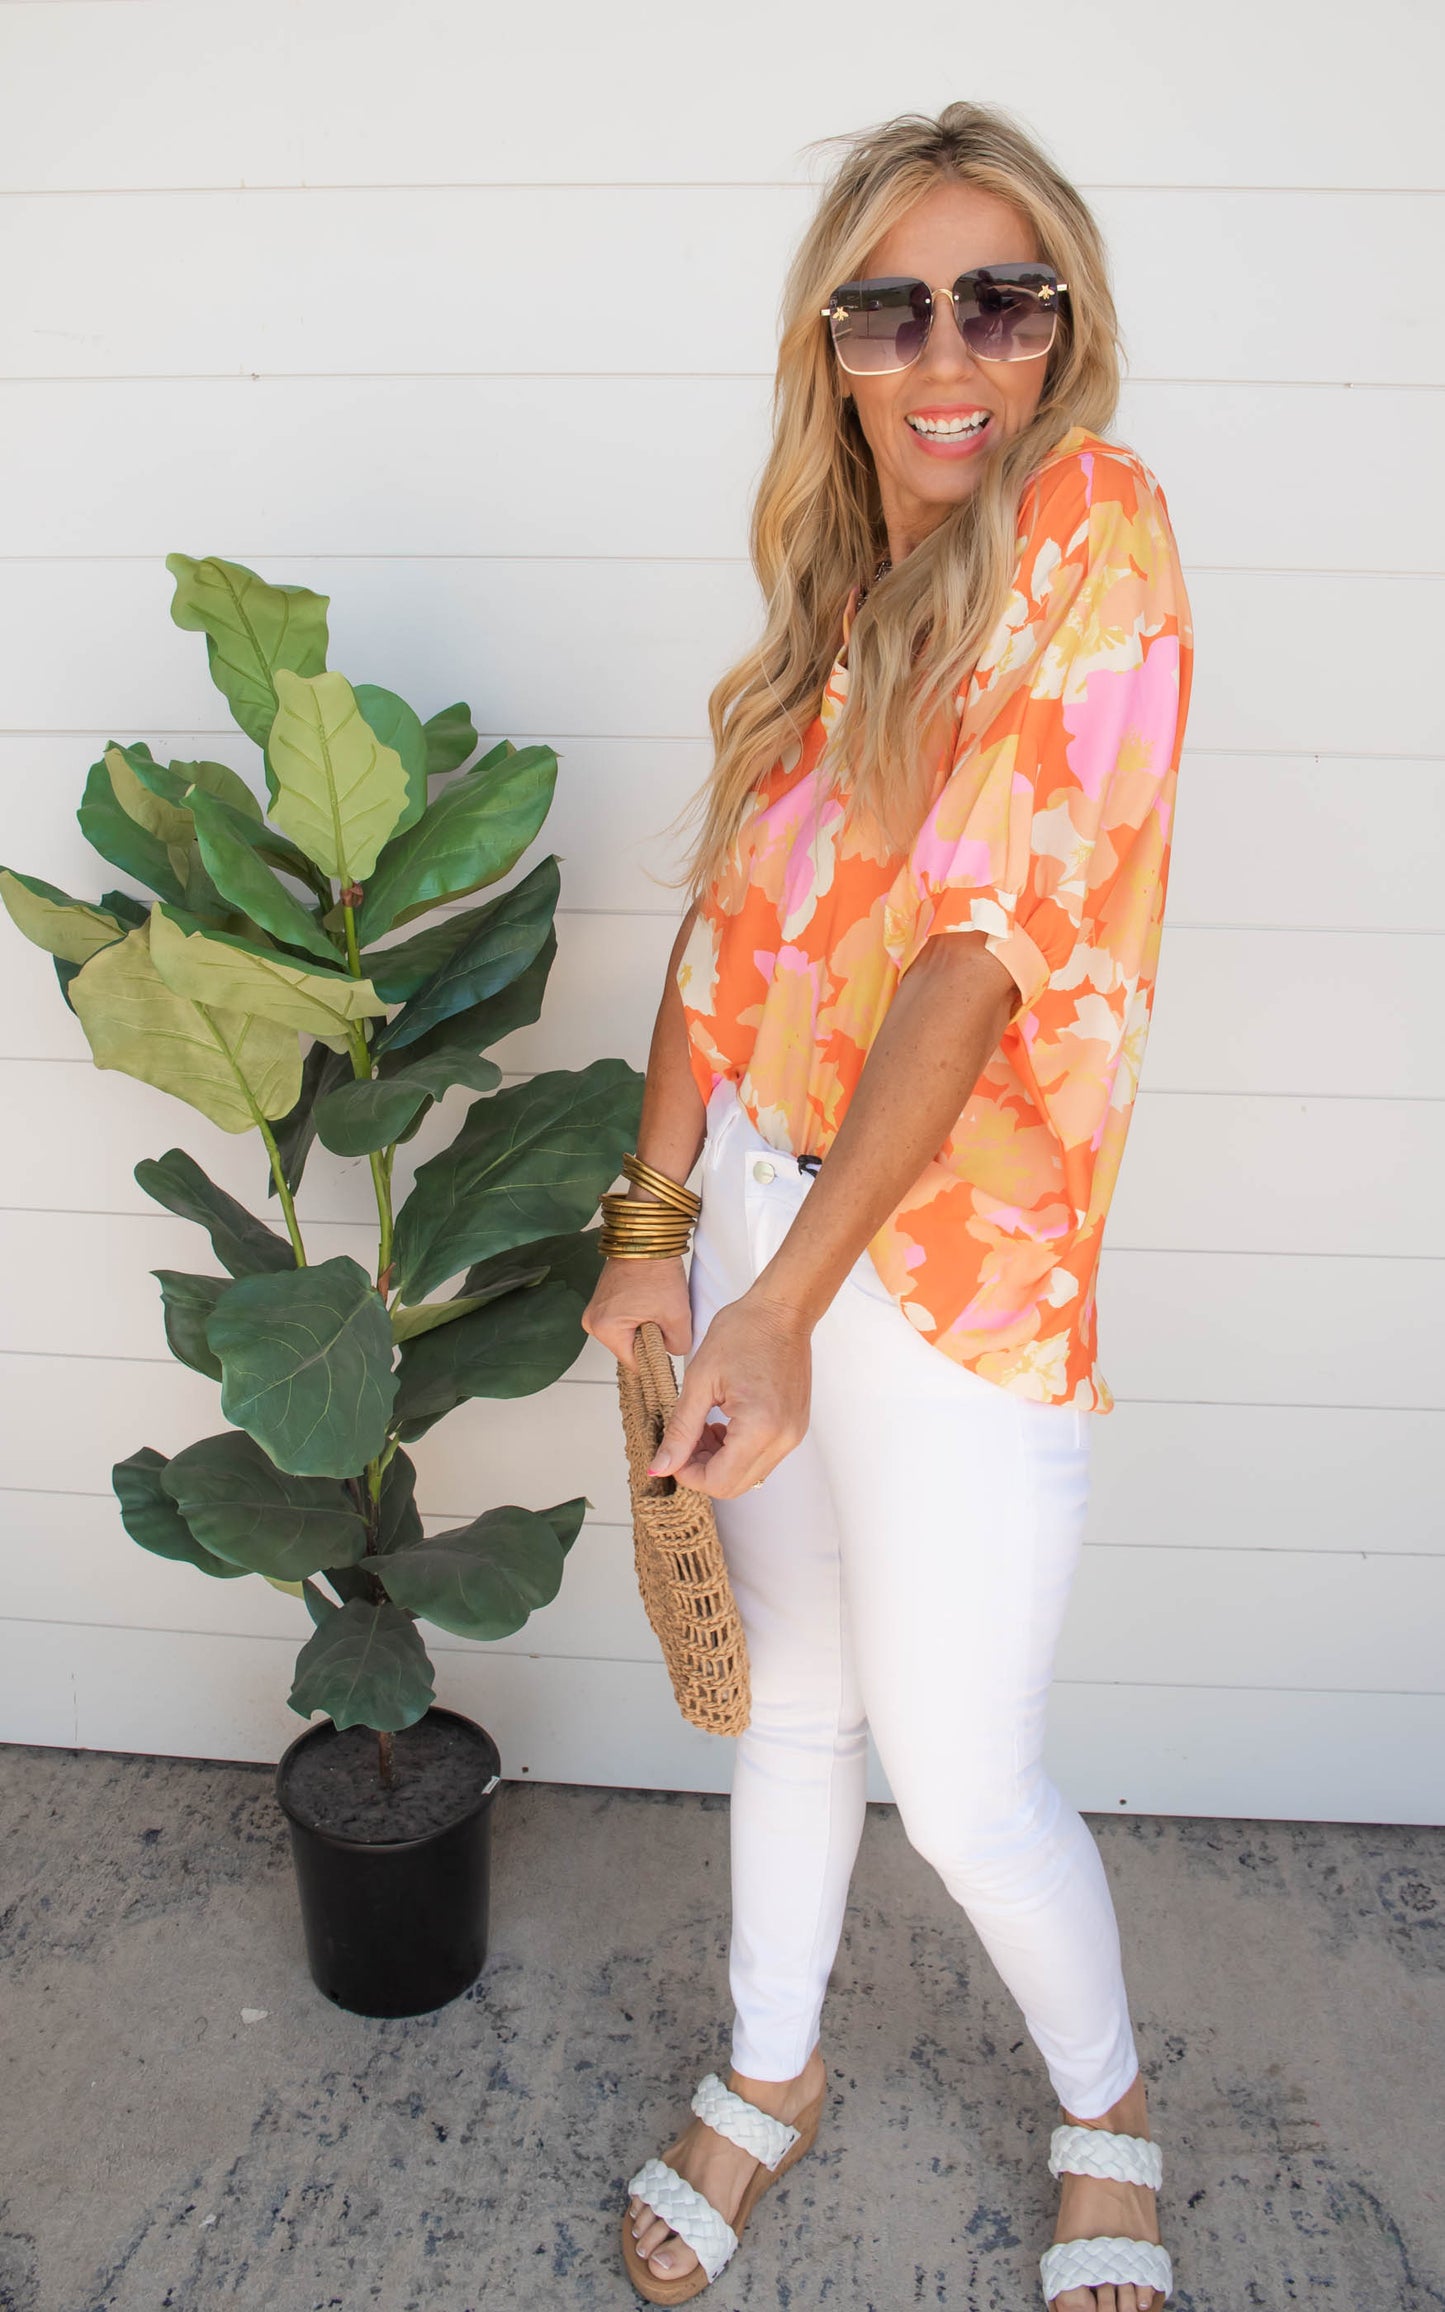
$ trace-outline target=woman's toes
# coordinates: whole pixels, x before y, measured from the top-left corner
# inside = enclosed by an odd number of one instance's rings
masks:
[[[660,2249],[650,2255],[649,2264],[659,2277],[676,2279],[684,2276],[699,2260],[694,2251],[679,2237],[674,2236],[666,2241]]]

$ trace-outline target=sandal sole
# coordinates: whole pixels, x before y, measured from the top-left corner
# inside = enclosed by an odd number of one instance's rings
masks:
[[[690,2301],[711,2284],[701,2263],[675,2281],[665,2281],[651,2271],[646,2260],[639,2253],[631,2230],[631,2219],[624,2208],[621,2231],[622,2257],[635,2290],[649,2303],[670,2307]],[[789,2148],[773,2171],[759,2163],[744,2192],[731,2226],[740,2241],[755,2202],[814,2146],[827,2091],[826,2086],[798,2117],[799,2140]]]

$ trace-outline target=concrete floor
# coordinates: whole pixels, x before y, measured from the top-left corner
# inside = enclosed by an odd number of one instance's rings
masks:
[[[725,1799],[509,1783],[497,1794],[491,1954],[475,1991],[435,2015],[397,2023],[357,2019],[323,2002],[305,1971],[287,1847],[264,1768],[13,1748],[0,1783],[0,1942],[8,1988],[0,2120],[0,2312],[333,2312],[526,2312],[639,2304],[620,2268],[615,2232],[627,2174],[675,2133],[698,2075],[726,2063]],[[1177,2273],[1171,2312],[1230,2312],[1304,2304],[1346,2312],[1421,2312],[1445,2305],[1445,2196],[1440,2133],[1445,1832],[1170,1818],[1093,1820],[1115,1892],[1155,2132],[1165,2151],[1162,2221]],[[705,2299],[710,2312],[899,2312],[914,2304],[1004,2312],[1040,2305],[1036,2258],[1052,2232],[1047,2136],[1057,2117],[1043,2069],[993,1968],[888,1806],[871,1808],[823,2033],[833,2092],[816,2151],[760,2202],[736,2259]]]

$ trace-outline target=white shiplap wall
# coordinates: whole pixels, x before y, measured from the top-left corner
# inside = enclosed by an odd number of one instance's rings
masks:
[[[0,856],[64,884],[94,881],[72,814],[86,766],[110,734],[245,764],[194,638],[170,625],[166,551],[219,552],[333,594],[333,663],[431,708],[464,694],[487,735],[555,743],[563,770],[542,850],[564,855],[560,948],[544,1018],[499,1051],[513,1073],[619,1052],[641,1067],[681,900],[651,878],[676,864],[663,829],[707,771],[705,696],[757,620],[744,525],[764,450],[780,277],[813,198],[807,140],[972,93],[1010,106],[1092,200],[1110,242],[1131,371],[1117,427],[1165,486],[1196,607],[1198,664],[1153,1035],[1103,1264],[1100,1350],[1120,1404],[1099,1423],[1092,1527],[1058,1669],[1051,1762],[1088,1808],[1442,1821],[1440,1449],[1445,1443],[1445,1064],[1444,757],[1437,660],[1445,603],[1436,95],[1443,63],[1438,10],[1380,0],[1365,44],[1343,0],[1217,0],[1205,41],[1186,12],[1044,0],[1027,17],[918,0],[891,43],[865,0],[736,1],[710,15],[652,0],[516,11],[418,0],[12,0],[0,6],[0,508]],[[215,1389],[167,1359],[151,1268],[204,1265],[204,1241],[140,1196],[132,1163],[178,1141],[239,1194],[261,1197],[255,1152],[143,1087],[94,1071],[44,958],[6,936],[0,1034],[2,1735],[19,1740],[264,1759],[298,1728],[283,1704],[301,1611],[258,1582],[212,1585],[127,1543],[107,1487],[110,1463],[145,1439],[169,1451],[219,1423]],[[731,1749],[679,1721],[633,1586],[611,1359],[592,1345],[544,1397],[457,1414],[417,1451],[429,1517],[584,1490],[595,1502],[558,1601],[500,1647],[436,1641],[442,1695],[493,1727],[510,1776],[725,1789]],[[314,1158],[301,1209],[322,1251],[367,1247],[365,1168]]]

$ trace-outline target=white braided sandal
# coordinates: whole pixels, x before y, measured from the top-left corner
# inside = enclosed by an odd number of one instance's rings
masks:
[[[1172,2264],[1166,2249],[1154,2243],[1122,2236],[1102,2235],[1054,2243],[1041,2256],[1042,2289],[1046,2307],[1068,2288],[1130,2285],[1153,2288],[1165,2299],[1172,2291]],[[1056,2126],[1050,2138],[1049,2170],[1056,2178],[1064,2172],[1139,2183],[1157,2191],[1162,2179],[1162,2153],[1157,2143],[1147,2138],[1069,2124]]]
[[[801,2112],[796,2126],[782,2122],[731,2090],[715,2072],[701,2079],[691,2099],[691,2110],[717,2132],[754,2156],[761,2164],[746,2185],[732,2225],[665,2158],[648,2158],[627,2183],[627,2192],[642,2199],[700,2259],[698,2265],[677,2279],[665,2280],[653,2272],[638,2250],[626,2209],[622,2218],[623,2259],[634,2286],[648,2302],[671,2306],[690,2300],[718,2277],[735,2252],[752,2207],[765,2190],[812,2147],[817,2131],[826,2087]]]

